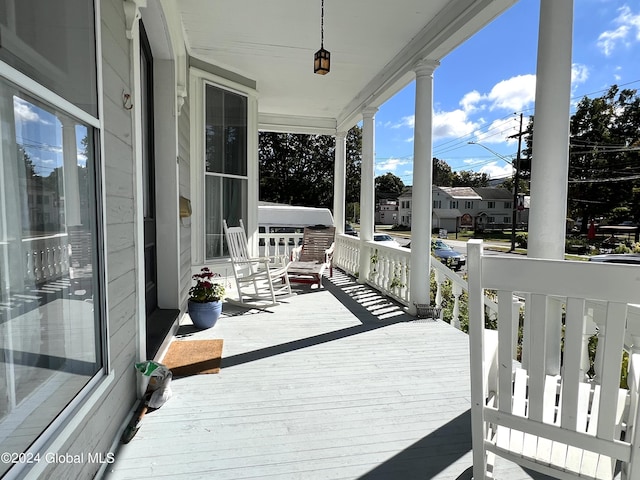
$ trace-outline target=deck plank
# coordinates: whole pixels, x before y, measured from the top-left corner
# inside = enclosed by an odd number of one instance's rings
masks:
[[[159,478],[228,479],[260,478],[297,479],[458,479],[471,478],[470,394],[468,336],[441,321],[417,321],[399,310],[395,316],[379,318],[357,300],[365,298],[370,306],[376,294],[334,270],[334,279],[324,278],[325,289],[317,290],[306,286],[294,287],[300,294],[265,312],[246,311],[225,304],[223,315],[214,328],[196,333],[183,326],[184,339],[224,338],[222,369],[219,374],[187,377],[172,381],[173,396],[162,408],[145,416],[140,431],[128,445],[121,445],[104,477],[110,480]],[[495,466],[505,479],[533,478],[519,468],[505,463]]]

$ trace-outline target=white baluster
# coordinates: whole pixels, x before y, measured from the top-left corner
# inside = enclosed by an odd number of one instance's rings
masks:
[[[446,279],[440,272],[439,270],[435,269],[434,276],[437,288],[436,290],[435,303],[436,307],[442,307],[442,294],[443,284]]]
[[[460,297],[462,293],[462,287],[456,283],[452,283],[452,294],[454,298],[454,303],[453,307],[451,325],[458,329],[461,329],[460,316]]]

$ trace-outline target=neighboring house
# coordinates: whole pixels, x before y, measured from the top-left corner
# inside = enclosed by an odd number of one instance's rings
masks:
[[[79,462],[0,463],[0,478],[94,478],[108,464],[90,460],[110,458],[144,388],[133,363],[160,357],[185,313],[192,274],[205,265],[226,276],[230,271],[223,235],[223,219],[234,225],[244,219],[252,253],[258,251],[258,130],[333,135],[336,139],[334,185],[334,219],[339,233],[344,226],[346,132],[362,121],[361,243],[373,238],[375,113],[382,104],[414,80],[419,103],[414,129],[421,144],[413,158],[418,166],[431,162],[433,87],[440,61],[513,4],[512,0],[482,2],[377,2],[374,9],[367,0],[344,2],[327,25],[327,46],[340,42],[329,75],[314,75],[313,56],[318,47],[319,9],[304,2],[183,2],[176,0],[4,0],[0,5],[0,347],[4,355],[0,372],[0,451],[42,456],[48,452],[85,458]],[[428,276],[428,253],[413,249],[411,304],[428,303],[429,289],[416,279]],[[51,181],[37,196],[30,190],[28,158],[35,174]],[[399,223],[412,223],[411,197],[402,196],[398,211]],[[430,226],[428,202],[416,209],[415,225]],[[428,169],[414,169],[414,181],[431,189]],[[360,279],[368,278],[369,256],[360,256]],[[350,34],[333,30],[342,18]],[[385,23],[385,36],[372,26]],[[553,47],[570,49],[570,41]],[[554,115],[563,126],[568,119]],[[16,161],[22,148],[24,161]]]
[[[512,227],[513,203],[513,193],[506,189],[498,187],[473,187],[473,189],[482,199],[479,203],[478,207],[474,210],[475,214],[475,228],[478,230],[491,229],[504,229]]]
[[[474,211],[476,205],[480,202],[481,197],[469,187],[442,187],[434,186],[432,190],[433,204],[433,229],[443,229],[449,232],[455,232],[462,228],[473,228],[475,216]]]
[[[409,227],[411,226],[412,196],[412,187],[410,186],[405,188],[405,190],[401,194],[398,199],[398,217],[399,219],[398,224]]]
[[[385,199],[384,200],[380,200],[376,207],[375,216],[375,223],[383,225],[396,225],[399,223],[398,216],[398,201]]]
[[[510,228],[512,224],[513,194],[507,190],[499,187],[448,187],[432,186],[432,193],[432,225],[433,231],[444,229],[450,232],[454,232],[460,229],[503,229]],[[409,186],[399,198],[399,211],[400,223],[411,226],[411,212],[412,190]],[[523,209],[518,215],[518,225],[527,223],[528,215],[529,199],[527,195],[523,202]]]

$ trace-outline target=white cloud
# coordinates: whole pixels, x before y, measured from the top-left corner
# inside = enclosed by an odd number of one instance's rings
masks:
[[[519,75],[497,83],[486,97],[491,104],[489,110],[502,109],[513,111],[520,111],[534,102],[535,98],[535,94],[536,76],[532,74]]]
[[[411,164],[411,161],[404,159],[390,158],[385,160],[381,163],[376,163],[375,168],[379,171],[390,172],[394,172],[399,167],[405,165]]]
[[[464,96],[460,102],[460,104],[465,112],[471,113],[479,109],[479,108],[483,109],[483,106],[478,107],[478,103],[482,101],[483,97],[478,91],[474,90],[464,95]]]
[[[478,170],[481,173],[485,173],[491,178],[501,178],[508,177],[513,175],[513,171],[512,166],[508,164],[504,165],[501,165],[497,162],[492,162],[486,165],[485,165]]]
[[[25,122],[34,121],[41,121],[39,115],[32,109],[30,104],[17,97],[14,97],[14,114],[17,120]]]
[[[400,121],[394,124],[390,123],[392,122],[388,122],[384,125],[390,128],[395,128],[408,127],[413,128],[415,123],[415,115],[410,115],[408,116],[402,117]]]
[[[613,23],[619,25],[614,29],[605,31],[600,34],[597,44],[605,56],[610,56],[618,45],[621,44],[628,46],[634,41],[640,42],[640,13],[634,14],[629,7],[625,5],[619,9],[619,15],[614,19]]]
[[[589,70],[586,65],[580,64],[574,63],[576,64],[572,64],[571,75],[571,82],[572,86],[576,86],[586,82],[589,76]]]
[[[433,120],[433,131],[434,139],[465,136],[470,134],[481,126],[482,121],[476,122],[469,119],[466,111],[459,109],[448,112],[435,112]]]
[[[517,142],[517,138],[509,139],[508,137],[518,133],[519,129],[519,116],[512,115],[506,118],[495,119],[488,127],[483,128],[483,132],[476,132],[474,141],[480,143],[492,143],[496,144],[509,143],[513,143]],[[527,116],[523,120],[523,128],[527,126],[528,120]]]

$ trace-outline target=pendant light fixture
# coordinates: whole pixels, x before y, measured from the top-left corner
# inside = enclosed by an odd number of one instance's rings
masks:
[[[324,0],[321,0],[321,48],[314,55],[314,73],[322,75],[329,73],[330,69],[330,52],[324,49],[323,40],[324,42]]]

